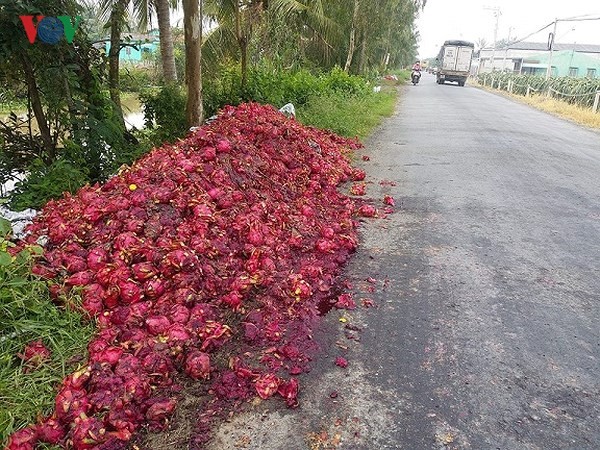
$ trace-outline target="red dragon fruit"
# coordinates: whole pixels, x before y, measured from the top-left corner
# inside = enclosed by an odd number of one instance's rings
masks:
[[[193,351],[186,357],[185,364],[185,372],[192,378],[197,380],[202,379],[208,379],[210,375],[210,356],[206,353],[197,351]]]
[[[170,326],[172,324],[166,316],[154,316],[147,318],[145,322],[147,330],[153,335],[164,334]]]
[[[144,427],[163,428],[171,417],[181,388],[176,383],[181,372],[205,384],[218,397],[200,417],[222,414],[225,404],[218,399],[245,400],[256,394],[263,398],[281,396],[291,408],[297,405],[298,381],[280,378],[280,373],[299,374],[306,370],[313,344],[309,336],[320,305],[337,285],[342,266],[358,243],[354,216],[375,217],[378,210],[363,208],[338,190],[340,183],[351,181],[362,191],[366,172],[349,167],[348,151],[359,147],[358,142],[305,126],[268,106],[249,104],[225,108],[214,122],[195,131],[185,139],[156,148],[100,186],[85,187],[77,193],[49,203],[35,219],[27,239],[30,243],[47,234],[49,242],[35,269],[41,277],[50,278],[57,299],[76,286],[82,286],[83,307],[95,320],[98,331],[88,346],[89,359],[83,369],[65,379],[56,398],[53,419],[40,422],[35,430],[26,429],[10,438],[14,449],[33,448],[36,439],[72,448],[126,449],[133,434]],[[230,359],[230,367],[214,363]]]
[[[18,354],[26,366],[27,370],[32,370],[36,368],[46,361],[51,357],[51,353],[49,349],[45,346],[41,340],[37,340],[31,342],[24,347],[23,353]]]
[[[74,422],[74,426],[71,432],[71,437],[74,449],[81,450],[97,448],[108,439],[107,431],[102,421],[94,417],[88,417],[84,415],[76,418]]]
[[[361,206],[358,210],[358,214],[363,217],[376,217],[377,213],[377,211],[375,207],[371,205],[366,204]]]
[[[289,407],[298,407],[298,402],[297,398],[299,389],[299,384],[296,379],[292,379],[288,381],[281,381],[277,389],[277,393],[285,399],[286,403]]]
[[[55,445],[64,439],[66,433],[65,429],[55,417],[51,417],[38,424],[37,427],[38,437],[39,441],[50,444]]]
[[[36,426],[30,426],[13,433],[10,437],[6,446],[6,450],[33,450],[38,438],[38,434]]]
[[[170,417],[173,412],[175,408],[176,404],[175,400],[170,398],[158,400],[152,403],[146,412],[146,416],[147,420],[154,424],[159,424],[165,421]]]
[[[259,396],[263,399],[267,399],[276,393],[282,380],[275,375],[271,373],[266,374],[262,375],[256,380],[255,385],[256,390]]]

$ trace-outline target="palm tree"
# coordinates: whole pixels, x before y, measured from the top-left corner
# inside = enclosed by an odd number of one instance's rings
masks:
[[[284,23],[287,31],[287,39],[293,39],[299,37],[303,39],[309,34],[323,45],[326,53],[332,46],[327,42],[336,26],[324,13],[323,0],[206,0],[205,16],[218,25],[207,38],[205,45],[204,61],[210,64],[216,63],[224,55],[233,56],[240,61],[242,91],[246,89],[251,42],[256,31],[272,22]]]
[[[109,89],[111,98],[116,106],[116,111],[123,126],[125,128],[121,106],[120,97],[119,68],[120,64],[119,55],[122,45],[122,34],[127,24],[128,10],[131,4],[138,23],[138,28],[147,29],[150,19],[152,10],[156,8],[159,27],[163,76],[166,82],[176,81],[177,77],[176,73],[170,22],[170,6],[177,6],[177,0],[101,0],[100,5],[100,10],[104,18],[108,17],[108,22],[111,30],[110,39],[109,62]]]
[[[202,0],[183,0],[184,18],[185,50],[186,57],[185,72],[185,77],[187,85],[187,97],[186,114],[188,126],[198,126],[202,123],[203,117],[202,90],[202,73],[201,69],[202,43]]]
[[[233,51],[232,47],[236,46],[241,67],[241,79],[242,91],[245,90],[247,80],[248,64],[248,49],[254,28],[260,22],[266,3],[262,0],[206,0],[206,8],[205,13],[208,18],[217,24],[217,28],[209,37],[206,44],[209,55],[208,60],[220,59],[218,55]]]
[[[133,0],[133,10],[138,23],[138,27],[142,30],[146,30],[151,22],[152,11],[156,11],[156,16],[158,24],[160,44],[161,62],[163,77],[167,83],[176,81],[177,77],[174,52],[173,38],[171,28],[171,9],[176,9],[178,6],[178,0]]]
[[[177,8],[177,0],[154,0],[157,14],[157,18],[159,31],[162,67],[163,71],[163,77],[166,82],[173,82],[177,81],[177,75],[174,54],[173,38],[171,33],[170,12],[170,8]]]
[[[121,48],[121,35],[126,23],[126,17],[129,0],[102,0],[101,5],[101,10],[105,14],[109,14],[110,35],[109,64],[109,75],[108,80],[110,97],[114,104],[116,114],[120,125],[123,130],[126,128],[121,105],[120,94],[119,69],[120,63],[119,55]]]
[[[344,69],[347,73],[349,71],[355,49],[355,43],[356,27],[359,17],[359,12],[360,4],[359,0],[354,0],[352,20],[350,35],[349,46],[348,53]]]

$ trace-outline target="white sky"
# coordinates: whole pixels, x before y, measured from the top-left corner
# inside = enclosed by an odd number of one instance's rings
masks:
[[[419,54],[421,58],[435,57],[445,40],[460,39],[476,42],[481,38],[485,39],[490,46],[493,42],[496,20],[493,9],[497,7],[501,12],[499,17],[497,39],[507,39],[510,33],[511,40],[524,37],[550,23],[556,18],[560,19],[586,15],[600,18],[600,0],[427,0],[426,6],[417,20],[417,29],[420,33]],[[600,44],[600,20],[583,22],[558,22],[555,42],[559,43]],[[547,42],[549,34],[553,26],[527,39],[526,41]]]

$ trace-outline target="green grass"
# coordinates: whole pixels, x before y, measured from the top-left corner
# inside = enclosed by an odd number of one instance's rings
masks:
[[[401,69],[397,69],[399,70],[395,70],[391,71],[391,74],[395,74],[398,78],[398,84],[403,84],[410,81],[411,77],[411,70]]]
[[[342,136],[363,138],[369,135],[386,117],[390,117],[394,111],[397,95],[396,89],[383,89],[380,93],[363,96],[346,96],[334,94],[323,96],[313,97],[303,106],[298,108],[297,113],[298,120],[304,124],[330,130]]]
[[[14,431],[36,421],[38,415],[46,415],[52,412],[57,387],[63,378],[85,362],[87,344],[91,338],[93,327],[91,323],[84,321],[79,313],[58,307],[51,302],[46,284],[41,281],[33,279],[28,274],[30,261],[26,260],[14,260],[7,265],[6,253],[2,251],[2,239],[0,239],[0,289],[0,443],[4,443],[7,437]],[[52,354],[51,358],[36,369],[27,371],[17,354],[23,351],[26,344],[40,338]]]
[[[27,106],[25,103],[15,102],[8,102],[0,103],[0,116],[5,116],[11,113],[11,112],[15,112],[17,115],[23,113],[27,111]]]

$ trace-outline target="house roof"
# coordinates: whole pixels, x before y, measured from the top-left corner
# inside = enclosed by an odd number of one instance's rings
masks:
[[[600,45],[592,44],[578,44],[574,43],[568,44],[554,43],[554,50],[558,51],[569,50],[573,50],[577,52],[590,53],[600,53]],[[548,51],[548,44],[544,42],[545,43],[535,42],[518,42],[507,45],[509,49],[521,50],[525,50]]]
[[[588,55],[584,53],[571,50],[555,51],[552,60],[554,66],[575,67],[581,67],[600,71],[600,60],[596,57]],[[550,56],[549,52],[543,52],[530,55],[523,59],[523,65],[532,66],[539,64],[547,67]]]

